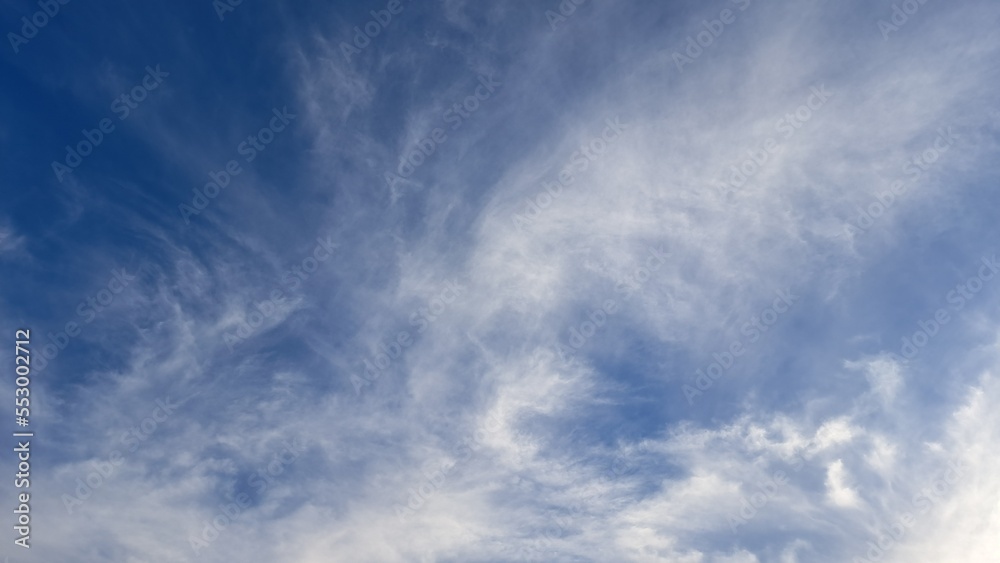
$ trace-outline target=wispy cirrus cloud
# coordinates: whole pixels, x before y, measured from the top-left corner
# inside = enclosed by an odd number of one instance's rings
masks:
[[[175,38],[162,49],[170,81],[64,185],[51,187],[60,202],[43,225],[15,217],[0,230],[0,259],[9,264],[26,254],[33,274],[52,290],[44,305],[23,305],[23,291],[4,289],[2,306],[44,332],[59,330],[78,302],[106,282],[108,268],[147,264],[147,274],[49,366],[38,393],[40,431],[55,452],[38,468],[36,511],[53,531],[31,551],[44,560],[154,561],[846,561],[878,554],[882,561],[986,561],[997,550],[996,407],[994,290],[986,284],[916,356],[897,355],[901,341],[942,307],[943,291],[968,280],[995,228],[992,187],[996,182],[996,5],[980,0],[925,5],[885,41],[879,22],[892,14],[892,3],[562,4],[447,2],[405,5],[360,47],[353,36],[388,5],[240,6],[219,22],[212,7],[159,19]],[[297,116],[204,207],[186,225],[177,207],[191,201],[283,103]],[[114,60],[96,93],[70,75],[85,125],[136,63]],[[137,424],[144,440],[70,513],[62,497],[130,442]],[[163,397],[191,398],[149,433],[141,427]],[[713,40],[679,70],[674,52],[704,30]],[[81,13],[58,16],[148,22],[137,11]],[[926,168],[913,163],[938,142],[943,127],[948,147]],[[850,229],[875,200],[884,208],[876,225]],[[713,382],[692,402],[684,391],[701,371]],[[268,466],[293,441],[297,455],[275,475]],[[75,40],[50,29],[29,46]],[[880,194],[905,179],[907,191],[885,204]],[[717,35],[712,21],[746,4]],[[572,362],[556,353],[569,342]],[[108,44],[138,40],[133,31]]]

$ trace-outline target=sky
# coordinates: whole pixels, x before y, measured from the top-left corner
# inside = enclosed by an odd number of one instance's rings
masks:
[[[204,0],[167,3],[0,0],[5,45],[0,48],[0,268],[4,423],[12,433],[30,431],[30,487],[17,487],[19,437],[6,436],[1,456],[4,562],[357,562],[986,563],[1000,561],[1000,103],[1000,3],[991,0],[433,1],[390,0],[275,3]],[[30,331],[30,425],[15,426],[16,372],[18,330]],[[29,493],[30,549],[16,543],[21,493]]]

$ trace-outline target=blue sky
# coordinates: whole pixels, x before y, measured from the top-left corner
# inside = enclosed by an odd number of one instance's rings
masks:
[[[991,562],[1000,551],[1000,383],[998,379],[1000,104],[997,100],[1000,4],[986,0],[937,1],[491,2],[464,0],[265,4],[200,1],[162,4],[3,1],[0,236],[0,317],[12,341],[15,328],[32,330],[32,549],[3,544],[8,561],[568,562],[789,563],[863,561]],[[13,476],[16,458],[7,451],[0,469]],[[14,403],[12,383],[0,387],[0,401]],[[13,506],[16,490],[5,476],[4,495]]]

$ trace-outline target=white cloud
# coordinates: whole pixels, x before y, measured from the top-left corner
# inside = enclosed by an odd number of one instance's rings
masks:
[[[849,486],[850,479],[842,461],[838,459],[827,466],[827,476],[826,483],[828,499],[835,505],[841,507],[857,507],[860,503],[860,499],[856,490]]]

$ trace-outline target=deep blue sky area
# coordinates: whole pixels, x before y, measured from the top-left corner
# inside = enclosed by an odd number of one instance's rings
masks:
[[[1000,282],[998,4],[990,0],[621,2],[468,0],[262,3],[207,0],[154,3],[0,0],[0,302],[1,428],[31,432],[30,486],[16,485],[18,436],[5,439],[0,464],[3,562],[391,562],[984,563],[1000,562],[1000,381],[996,378]],[[17,387],[14,340],[19,329],[30,329],[30,393]],[[30,492],[30,534],[16,527],[17,494]],[[27,395],[30,424],[18,427],[12,407]]]

